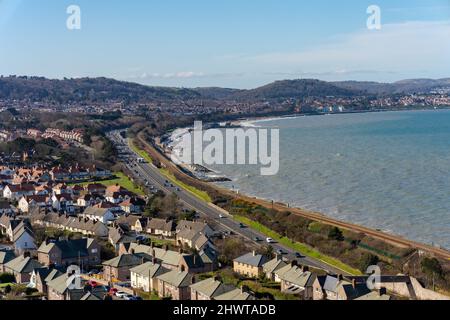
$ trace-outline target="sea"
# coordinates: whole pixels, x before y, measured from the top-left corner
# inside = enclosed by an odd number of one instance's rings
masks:
[[[209,167],[233,180],[219,185],[256,197],[286,203],[292,206],[316,211],[340,220],[362,225],[421,242],[450,249],[450,110],[432,110],[427,111],[415,111],[339,114],[290,118],[268,119],[257,121],[246,121],[244,125],[263,128],[278,128],[280,132],[280,169],[278,174],[273,176],[261,176],[259,166],[215,165]]]

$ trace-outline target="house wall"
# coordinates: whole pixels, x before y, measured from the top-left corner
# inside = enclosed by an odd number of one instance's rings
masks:
[[[159,280],[158,284],[159,288],[158,292],[160,297],[162,298],[164,297],[171,296],[173,300],[190,300],[191,296],[190,289],[189,287],[177,288],[163,281]]]
[[[244,264],[234,261],[233,264],[233,270],[237,273],[246,276],[250,277],[257,278],[263,273],[262,267],[260,268],[253,266],[245,264]]]

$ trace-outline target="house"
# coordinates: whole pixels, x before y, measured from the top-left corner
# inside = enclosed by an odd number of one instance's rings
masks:
[[[93,194],[104,195],[106,191],[106,186],[102,185],[104,184],[96,183],[92,183],[85,186],[84,189],[88,194]]]
[[[170,270],[157,263],[153,262],[147,262],[130,269],[131,283],[131,288],[136,289],[142,290],[145,292],[158,292],[158,282],[157,277],[161,275],[170,271]]]
[[[30,252],[36,250],[36,246],[33,232],[30,224],[26,221],[22,220],[16,227],[13,232],[12,241],[14,244],[15,251],[19,254],[26,252]]]
[[[114,213],[118,213],[122,211],[121,207],[119,205],[104,201],[103,200],[92,206],[95,208],[103,209],[107,209],[110,211]]]
[[[78,207],[82,207],[84,208],[89,207],[95,204],[96,202],[96,197],[90,194],[86,194],[79,197],[78,197],[77,201],[77,205]]]
[[[53,268],[44,267],[42,268],[38,268],[33,270],[31,274],[30,281],[28,285],[28,287],[33,288],[46,295],[48,294],[48,282],[49,282],[62,275],[63,273],[57,269]]]
[[[108,237],[108,227],[104,224],[98,221],[80,217],[72,217],[65,215],[54,213],[38,213],[32,215],[32,219],[36,224],[41,225],[47,227],[51,227],[76,233],[80,233],[86,236],[92,236],[104,238]]]
[[[214,300],[227,301],[244,301],[255,300],[255,297],[251,294],[247,292],[242,288],[240,289],[236,288],[232,290],[220,295],[217,295],[214,299]]]
[[[328,275],[322,279],[321,283],[323,283],[322,287],[324,294],[324,298],[328,300],[353,300],[359,297],[366,295],[370,293],[370,291],[365,283],[358,283],[355,278],[351,282],[343,279],[341,275],[335,277]]]
[[[112,203],[117,204],[118,204],[132,197],[136,196],[136,195],[124,188],[117,184],[115,185],[108,186],[105,192],[105,196],[106,200]]]
[[[0,216],[4,214],[12,214],[14,212],[13,207],[8,203],[10,202],[4,201],[0,201]]]
[[[49,207],[51,206],[51,202],[49,198],[45,195],[34,195],[30,196],[22,196],[19,201],[18,204],[18,209],[23,213],[28,213],[30,208],[34,206],[40,207],[42,208]]]
[[[34,186],[29,184],[17,184],[15,185],[7,185],[3,190],[3,197],[7,199],[13,200],[17,200],[17,201],[23,196],[30,196],[34,194]]]
[[[160,248],[132,243],[127,246],[121,245],[119,249],[119,254],[134,252],[138,254],[145,254],[152,258],[156,258],[156,263],[159,263],[163,266],[171,270],[178,270],[181,268],[189,273],[204,273],[213,271],[213,265],[204,262],[199,254],[186,254],[181,251],[183,250],[176,251],[168,250],[168,247]]]
[[[112,221],[116,218],[114,214],[109,209],[105,209],[93,207],[89,207],[84,210],[84,211],[81,216],[84,218],[86,218],[94,221],[98,221],[104,224],[106,224],[111,221]]]
[[[57,195],[71,195],[72,193],[72,189],[67,186],[67,185],[63,183],[60,183],[56,185],[52,188],[53,193]]]
[[[4,272],[13,274],[15,278],[17,283],[28,283],[30,280],[32,271],[37,268],[41,268],[43,266],[36,260],[32,259],[28,253],[25,253],[8,262],[4,266]]]
[[[147,224],[147,233],[155,235],[161,235],[165,237],[173,237],[175,234],[175,225],[173,221],[171,220],[155,218],[152,218]]]
[[[16,257],[13,250],[5,249],[0,249],[0,273],[4,273],[5,272],[4,268],[5,264],[16,258]]]
[[[307,267],[299,267],[294,263],[279,270],[284,270],[277,275],[281,281],[281,291],[287,294],[295,295],[299,297],[303,300],[323,300],[323,295],[321,291],[321,287],[318,279],[317,278],[317,274],[310,272]]]
[[[123,224],[128,225],[131,230],[138,232],[142,232],[145,227],[147,224],[148,219],[133,215],[126,214],[126,215],[121,216],[116,222],[120,224]]]
[[[139,254],[131,253],[129,254],[122,254],[110,260],[103,262],[103,279],[109,282],[120,281],[129,281],[131,276],[130,275],[130,269],[131,269],[144,263],[152,259],[144,254]]]
[[[38,260],[42,265],[47,266],[53,265],[58,266],[78,265],[84,268],[85,267],[96,265],[101,263],[100,253],[101,249],[99,244],[95,239],[85,238],[84,239],[51,241],[47,240],[43,242],[37,251],[38,253]]]
[[[66,300],[70,300],[70,288],[72,284],[70,280],[68,275],[65,273],[47,282],[47,296],[48,300],[59,301]]]
[[[267,256],[258,254],[254,251],[234,259],[233,264],[233,270],[237,273],[248,277],[259,278],[263,273],[263,266],[268,260]]]
[[[74,213],[75,211],[73,200],[72,196],[69,194],[54,194],[51,198],[52,203],[52,207],[56,210],[62,212]]]
[[[137,234],[135,232],[131,231],[131,229],[128,225],[124,224],[114,223],[114,226],[109,228],[108,239],[110,243],[114,246],[115,250],[115,251],[119,251],[119,248],[121,244],[128,244],[136,241]]]
[[[278,254],[275,258],[269,261],[263,265],[263,271],[267,279],[277,282],[281,282],[281,281],[277,275],[277,271],[282,268],[288,265],[287,263],[283,261],[279,255]]]
[[[205,222],[197,222],[195,221],[181,220],[176,227],[176,233],[178,233],[183,230],[187,229],[195,232],[204,234],[206,237],[210,237],[214,234],[214,230]]]
[[[129,214],[134,213],[138,213],[142,212],[142,208],[145,206],[145,202],[141,199],[136,197],[134,197],[126,199],[119,204],[120,208],[126,213]]]
[[[176,241],[179,246],[187,246],[191,248],[195,249],[199,251],[203,249],[208,246],[213,247],[212,243],[206,235],[201,232],[198,232],[192,229],[188,228],[184,228],[179,231],[176,235]]]
[[[191,285],[190,287],[191,295],[191,300],[215,300],[215,297],[222,295],[236,289],[232,286],[223,284],[214,277],[212,277]]]
[[[157,276],[158,284],[158,293],[159,297],[170,297],[174,300],[190,300],[191,296],[190,291],[190,286],[192,283],[193,275],[187,272],[180,268],[180,270],[173,270],[164,274]]]

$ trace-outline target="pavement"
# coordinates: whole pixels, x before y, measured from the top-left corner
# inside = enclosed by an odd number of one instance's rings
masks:
[[[120,135],[120,131],[112,131],[108,133],[108,137],[116,146],[122,155],[126,159],[125,164],[133,175],[135,180],[144,182],[168,194],[175,193],[187,208],[194,210],[200,214],[214,220],[219,225],[224,229],[230,231],[252,243],[261,246],[268,245],[265,235],[247,226],[243,228],[238,221],[234,219],[231,215],[225,215],[223,211],[202,200],[183,188],[175,185],[170,181],[152,164],[136,161],[140,156],[135,153],[130,147],[127,140]],[[332,274],[336,274],[349,275],[345,271],[341,270],[322,261],[308,256],[301,252],[297,252],[279,243],[270,243],[275,252],[282,251],[285,259],[292,260],[297,260],[299,264],[306,265],[315,268],[322,269]],[[300,254],[301,258],[296,257],[296,253]],[[257,237],[262,241],[255,241]]]

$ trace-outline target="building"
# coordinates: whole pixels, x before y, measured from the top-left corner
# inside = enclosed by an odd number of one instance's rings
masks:
[[[30,196],[22,196],[19,201],[18,204],[18,209],[23,213],[28,213],[30,208],[34,206],[41,207],[41,208],[50,207],[52,203],[48,197],[49,196],[43,195],[34,195]]]
[[[155,218],[151,218],[147,224],[147,233],[155,235],[160,235],[166,237],[171,237],[175,236],[175,223],[171,220]]]
[[[14,248],[17,253],[21,254],[25,252],[31,252],[35,251],[37,247],[35,243],[34,234],[29,223],[23,220],[16,226],[13,232],[12,240],[14,244]]]
[[[4,273],[5,271],[4,267],[7,263],[16,258],[16,257],[13,250],[4,249],[0,249],[0,273]]]
[[[295,262],[282,268],[277,271],[277,276],[281,281],[281,290],[283,293],[290,294],[297,296],[303,300],[323,300],[323,295],[320,283],[317,277],[317,274],[310,272],[307,267],[298,267]]]
[[[129,281],[131,277],[130,273],[130,269],[131,269],[144,263],[147,261],[151,260],[151,258],[143,254],[138,255],[138,254],[131,253],[129,254],[122,254],[110,260],[103,262],[103,279],[109,282],[122,281]]]
[[[254,251],[234,259],[233,264],[233,270],[237,273],[248,277],[259,278],[263,273],[263,266],[268,260],[267,256],[258,254]]]
[[[245,291],[243,287],[240,289],[236,288],[223,294],[219,295],[214,298],[214,300],[223,301],[246,301],[255,300],[255,297],[251,294]]]
[[[215,300],[215,297],[222,295],[236,289],[232,286],[223,284],[215,278],[214,278],[209,278],[199,282],[195,283],[190,286],[191,296],[191,300]]]
[[[8,262],[4,265],[4,272],[13,274],[15,278],[17,283],[27,283],[30,281],[31,275],[34,269],[40,268],[43,266],[36,260],[32,259],[28,253],[23,253],[25,254],[19,256],[12,260]]]
[[[158,282],[157,277],[161,275],[170,271],[170,270],[164,267],[159,264],[152,262],[147,262],[130,269],[131,283],[132,288],[141,290],[145,292],[158,292]]]
[[[30,281],[28,285],[28,287],[33,288],[46,295],[48,294],[48,282],[49,282],[62,275],[63,273],[58,270],[54,268],[44,268],[46,267],[42,268],[34,269],[32,273],[31,274]]]
[[[275,258],[269,261],[263,265],[263,271],[267,279],[277,282],[281,282],[277,274],[277,271],[284,267],[288,265],[287,263],[283,261],[279,255],[278,254]]]
[[[192,283],[193,275],[183,270],[181,267],[180,270],[173,270],[169,272],[163,274],[157,277],[158,283],[158,295],[163,298],[170,297],[174,300],[190,300],[191,296],[190,291],[190,286]]]
[[[72,240],[63,240],[51,241],[47,240],[43,242],[37,251],[38,253],[38,261],[45,266],[55,265],[56,266],[61,266],[78,265],[83,268],[100,264],[101,262],[100,253],[101,249],[99,244],[95,239],[87,238],[82,239]]]
[[[86,218],[94,221],[98,221],[104,224],[106,224],[111,221],[112,221],[116,218],[114,214],[108,209],[99,208],[93,207],[87,207],[81,216],[84,218]]]

